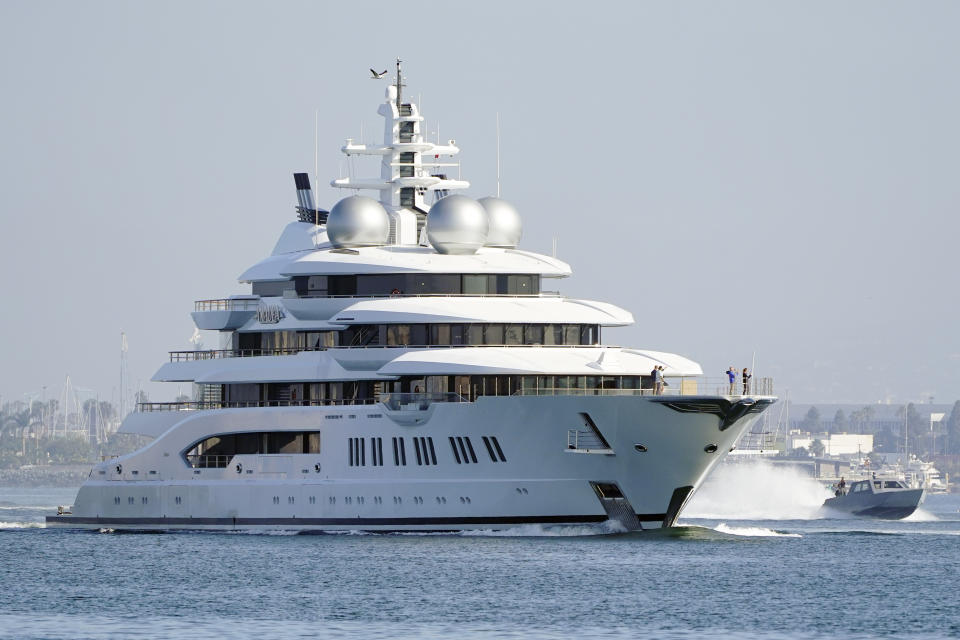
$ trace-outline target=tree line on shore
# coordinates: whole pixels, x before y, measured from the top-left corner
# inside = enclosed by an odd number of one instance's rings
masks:
[[[63,410],[56,399],[43,402],[9,402],[0,407],[0,469],[14,469],[35,465],[92,464],[104,456],[121,455],[143,446],[145,439],[141,436],[117,433],[119,418],[117,409],[109,402],[88,400],[72,412]]]

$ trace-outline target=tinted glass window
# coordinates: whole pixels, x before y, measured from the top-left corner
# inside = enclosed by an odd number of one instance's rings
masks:
[[[467,343],[473,345],[480,345],[484,344],[483,328],[483,324],[469,324],[466,329],[467,335]]]
[[[451,344],[450,324],[435,324],[430,326],[430,344],[435,345],[447,345]]]
[[[488,276],[484,275],[463,275],[463,294],[483,295],[488,293]]]
[[[544,344],[544,325],[526,325],[524,332],[524,343],[528,345],[539,344]]]
[[[500,345],[504,344],[504,325],[500,324],[489,324],[484,326],[484,344],[493,345]]]

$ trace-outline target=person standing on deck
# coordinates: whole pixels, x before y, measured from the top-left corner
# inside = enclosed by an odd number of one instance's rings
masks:
[[[744,367],[742,373],[743,395],[749,395],[750,391],[750,380],[753,375],[748,372],[748,368]]]
[[[733,366],[731,365],[726,372],[728,378],[729,386],[728,395],[735,395],[735,388],[737,373]]]

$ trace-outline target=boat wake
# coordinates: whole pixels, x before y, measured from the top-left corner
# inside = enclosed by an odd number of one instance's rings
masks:
[[[802,534],[779,532],[771,529],[760,527],[736,527],[730,526],[725,523],[720,523],[712,530],[728,535],[750,537],[777,537],[802,538]]]
[[[905,522],[934,522],[940,520],[937,516],[930,512],[921,508],[919,508],[910,515],[902,520]]]
[[[28,522],[21,521],[17,522],[0,522],[0,530],[5,529],[18,529],[41,528],[45,528],[45,523],[41,522]]]
[[[823,518],[822,506],[825,499],[831,497],[830,491],[818,482],[795,468],[779,465],[763,460],[725,464],[718,467],[697,492],[683,512],[684,518],[698,518],[724,520],[811,520]]]
[[[524,525],[498,530],[471,530],[460,532],[460,536],[469,537],[574,537],[608,535],[624,533],[628,531],[618,522],[611,520],[595,525],[540,525],[536,524]]]

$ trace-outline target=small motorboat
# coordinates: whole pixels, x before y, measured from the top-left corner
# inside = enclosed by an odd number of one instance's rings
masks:
[[[924,501],[926,492],[921,488],[910,488],[902,480],[872,479],[852,482],[848,489],[841,487],[837,489],[835,497],[827,499],[824,503],[825,507],[854,514],[854,515],[887,519],[902,519],[912,514]]]

